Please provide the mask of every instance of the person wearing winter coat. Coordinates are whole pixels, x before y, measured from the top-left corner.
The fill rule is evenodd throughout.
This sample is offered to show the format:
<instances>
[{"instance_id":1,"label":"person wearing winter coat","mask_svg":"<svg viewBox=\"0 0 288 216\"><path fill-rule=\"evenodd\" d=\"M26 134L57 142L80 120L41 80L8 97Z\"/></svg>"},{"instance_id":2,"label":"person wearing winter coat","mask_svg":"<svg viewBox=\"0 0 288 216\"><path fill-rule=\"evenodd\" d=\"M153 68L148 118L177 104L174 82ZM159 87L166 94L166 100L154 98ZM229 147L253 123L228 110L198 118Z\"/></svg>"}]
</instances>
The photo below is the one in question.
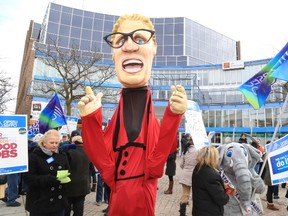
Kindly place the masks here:
<instances>
[{"instance_id":1,"label":"person wearing winter coat","mask_svg":"<svg viewBox=\"0 0 288 216\"><path fill-rule=\"evenodd\" d=\"M77 148L71 148L66 152L67 156L69 162L71 175L70 174L71 181L66 187L67 190L68 204L67 208L65 210L65 215L70 216L70 212L73 211L73 216L82 216L84 212L84 204L86 195L90 193L90 161L84 150L82 138L80 135L75 135L77 136L72 137L71 141Z\"/></svg>"},{"instance_id":2,"label":"person wearing winter coat","mask_svg":"<svg viewBox=\"0 0 288 216\"><path fill-rule=\"evenodd\" d=\"M224 205L229 202L229 197L226 193L223 181L217 169L218 166L219 154L217 150L213 145L209 147L204 147L199 151L197 159L198 162L193 172L192 179L192 195L193 203L192 216L222 216L224 212Z\"/></svg>"},{"instance_id":3,"label":"person wearing winter coat","mask_svg":"<svg viewBox=\"0 0 288 216\"><path fill-rule=\"evenodd\" d=\"M30 212L30 216L64 216L64 210L67 203L67 198L65 192L65 184L70 181L69 174L69 166L67 158L64 152L59 147L61 137L60 133L56 130L51 129L44 134L40 139L36 148L29 154L29 171L24 176L24 180L27 185L27 192L25 209Z\"/></svg>"},{"instance_id":4,"label":"person wearing winter coat","mask_svg":"<svg viewBox=\"0 0 288 216\"><path fill-rule=\"evenodd\" d=\"M238 141L238 143L248 143L247 140L246 135L243 133L242 133Z\"/></svg>"},{"instance_id":5,"label":"person wearing winter coat","mask_svg":"<svg viewBox=\"0 0 288 216\"><path fill-rule=\"evenodd\" d=\"M189 136L187 140L189 140L188 141L184 147L183 150L183 154L180 158L180 168L183 170L179 179L179 182L182 186L182 194L180 200L180 208L179 213L180 211L180 216L185 216L186 214L186 207L189 203L189 198L192 185L192 179L191 177L194 169L197 163L197 159L198 151L195 147L192 139L190 135Z\"/></svg>"},{"instance_id":6,"label":"person wearing winter coat","mask_svg":"<svg viewBox=\"0 0 288 216\"><path fill-rule=\"evenodd\" d=\"M279 209L278 207L274 205L273 200L273 194L274 192L276 187L278 187L278 185L272 185L271 177L270 172L270 167L268 161L267 161L265 165L265 169L264 180L265 185L267 185L266 200L267 198L267 209L273 210L274 211L278 211ZM266 145L267 144L268 144L272 141L267 141ZM267 156L266 154L265 157Z\"/></svg>"}]
</instances>

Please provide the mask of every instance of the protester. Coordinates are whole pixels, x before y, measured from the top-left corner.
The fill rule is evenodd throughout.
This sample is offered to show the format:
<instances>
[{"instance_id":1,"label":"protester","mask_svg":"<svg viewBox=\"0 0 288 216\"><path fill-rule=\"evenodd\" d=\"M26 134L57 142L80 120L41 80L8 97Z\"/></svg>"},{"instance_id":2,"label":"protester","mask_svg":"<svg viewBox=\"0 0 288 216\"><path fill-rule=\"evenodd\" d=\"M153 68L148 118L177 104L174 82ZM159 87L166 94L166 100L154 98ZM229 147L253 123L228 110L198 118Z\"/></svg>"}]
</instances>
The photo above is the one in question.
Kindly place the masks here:
<instances>
[{"instance_id":1,"label":"protester","mask_svg":"<svg viewBox=\"0 0 288 216\"><path fill-rule=\"evenodd\" d=\"M284 184L286 185L286 190L287 188L285 196L286 200L286 205L287 207L286 208L288 212L288 183Z\"/></svg>"},{"instance_id":2,"label":"protester","mask_svg":"<svg viewBox=\"0 0 288 216\"><path fill-rule=\"evenodd\" d=\"M191 177L194 169L197 163L197 159L198 151L195 147L192 139L190 135L189 135L187 144L184 147L183 155L180 158L180 168L183 170L179 179L179 182L182 186L182 194L180 200L180 208L179 213L180 211L180 216L185 216L186 214L186 207L189 203L190 191L191 191L192 183L192 179Z\"/></svg>"},{"instance_id":3,"label":"protester","mask_svg":"<svg viewBox=\"0 0 288 216\"><path fill-rule=\"evenodd\" d=\"M21 203L15 200L18 198L19 194L19 188L18 190L19 184L19 174L17 173L14 174L8 174L7 177L7 181L6 196L4 200L6 202L6 206L9 207L17 207L21 205Z\"/></svg>"},{"instance_id":4,"label":"protester","mask_svg":"<svg viewBox=\"0 0 288 216\"><path fill-rule=\"evenodd\" d=\"M251 145L256 149L260 151L261 151L262 155L262 156L259 162L257 162L257 164L255 166L255 170L258 175L260 171L262 166L263 162L262 158L265 153L265 149L263 148L261 144L261 140L259 139L254 139L253 141L252 139Z\"/></svg>"},{"instance_id":5,"label":"protester","mask_svg":"<svg viewBox=\"0 0 288 216\"><path fill-rule=\"evenodd\" d=\"M97 182L96 199L96 205L99 206L103 203L101 202L104 201L106 203L108 203L109 196L108 192L105 187L105 185L100 173L97 176Z\"/></svg>"},{"instance_id":6,"label":"protester","mask_svg":"<svg viewBox=\"0 0 288 216\"><path fill-rule=\"evenodd\" d=\"M188 139L190 135L191 134L183 134L181 140L181 154L180 155L182 156L186 145L188 141Z\"/></svg>"},{"instance_id":7,"label":"protester","mask_svg":"<svg viewBox=\"0 0 288 216\"><path fill-rule=\"evenodd\" d=\"M219 154L216 148L212 146L208 147L203 147L199 152L197 158L197 164L193 172L192 179L192 198L193 204L192 215L197 216L219 216L223 215L224 211L224 206L229 200L229 194L232 193L235 195L235 189L228 193L225 191L225 187L222 179L217 168L218 166Z\"/></svg>"},{"instance_id":8,"label":"protester","mask_svg":"<svg viewBox=\"0 0 288 216\"><path fill-rule=\"evenodd\" d=\"M173 193L173 189L174 181L173 176L177 175L176 174L176 165L177 151L174 152L170 154L169 155L166 162L166 166L165 175L167 175L169 180L169 184L168 189L164 191L164 194L171 194Z\"/></svg>"},{"instance_id":9,"label":"protester","mask_svg":"<svg viewBox=\"0 0 288 216\"><path fill-rule=\"evenodd\" d=\"M224 142L224 144L228 144L232 142L232 141L231 137L225 137Z\"/></svg>"},{"instance_id":10,"label":"protester","mask_svg":"<svg viewBox=\"0 0 288 216\"><path fill-rule=\"evenodd\" d=\"M102 211L104 214L104 216L108 216L109 207L110 193L111 191L108 185L104 182L104 189L106 194L107 192L107 199L108 197L107 202L108 206L104 209Z\"/></svg>"},{"instance_id":11,"label":"protester","mask_svg":"<svg viewBox=\"0 0 288 216\"><path fill-rule=\"evenodd\" d=\"M242 133L239 139L238 143L248 143L247 140L246 135L243 133Z\"/></svg>"},{"instance_id":12,"label":"protester","mask_svg":"<svg viewBox=\"0 0 288 216\"><path fill-rule=\"evenodd\" d=\"M68 205L65 211L65 216L70 216L72 210L74 216L82 216L84 212L84 204L86 195L90 193L90 175L89 171L90 167L90 161L84 151L82 137L78 135L72 137L72 143L76 145L76 149L69 149L66 153L69 162L71 175L70 174L71 182L66 186L68 201Z\"/></svg>"},{"instance_id":13,"label":"protester","mask_svg":"<svg viewBox=\"0 0 288 216\"><path fill-rule=\"evenodd\" d=\"M59 147L59 144L61 137L60 133L56 130L51 129L44 134L40 139L39 144L29 155L29 171L24 175L24 179L27 185L26 203L25 207L28 212L30 212L30 216L63 216L64 214L65 205L67 202L67 197L66 199L64 184L69 182L69 164L66 156Z\"/></svg>"},{"instance_id":14,"label":"protester","mask_svg":"<svg viewBox=\"0 0 288 216\"><path fill-rule=\"evenodd\" d=\"M90 162L89 170L90 178L91 188L91 192L96 192L96 187L97 183L96 172L95 166L91 163Z\"/></svg>"},{"instance_id":15,"label":"protester","mask_svg":"<svg viewBox=\"0 0 288 216\"><path fill-rule=\"evenodd\" d=\"M60 147L65 145L70 144L70 138L66 132L65 132L63 133L62 134L62 138L61 138L59 146L60 146Z\"/></svg>"},{"instance_id":16,"label":"protester","mask_svg":"<svg viewBox=\"0 0 288 216\"><path fill-rule=\"evenodd\" d=\"M265 166L266 171L265 174L264 181L267 186L266 198L267 200L267 209L273 210L276 211L280 209L274 205L273 200L273 194L275 190L276 187L278 187L278 185L272 185L270 171L269 172L270 168L268 161L267 163L266 161ZM268 144L272 141L267 141L266 145L267 144Z\"/></svg>"},{"instance_id":17,"label":"protester","mask_svg":"<svg viewBox=\"0 0 288 216\"><path fill-rule=\"evenodd\" d=\"M101 174L103 179L111 190L109 205L109 215L142 216L149 216L154 215L158 180L163 174L165 163L169 154L178 148L170 141L176 139L176 134L183 114L186 110L187 104L187 97L183 86L171 86L172 94L162 119L161 128L157 121L148 84L152 68L152 63L157 47L154 27L149 18L138 14L120 16L116 22L111 34L104 37L105 41L112 47L112 55L118 79L122 85L119 104L106 130L102 133L102 119L101 98L103 94L99 93L95 96L90 87L86 87L86 96L82 97L78 104L80 115L82 119L82 134L85 145L84 149Z\"/></svg>"}]
</instances>

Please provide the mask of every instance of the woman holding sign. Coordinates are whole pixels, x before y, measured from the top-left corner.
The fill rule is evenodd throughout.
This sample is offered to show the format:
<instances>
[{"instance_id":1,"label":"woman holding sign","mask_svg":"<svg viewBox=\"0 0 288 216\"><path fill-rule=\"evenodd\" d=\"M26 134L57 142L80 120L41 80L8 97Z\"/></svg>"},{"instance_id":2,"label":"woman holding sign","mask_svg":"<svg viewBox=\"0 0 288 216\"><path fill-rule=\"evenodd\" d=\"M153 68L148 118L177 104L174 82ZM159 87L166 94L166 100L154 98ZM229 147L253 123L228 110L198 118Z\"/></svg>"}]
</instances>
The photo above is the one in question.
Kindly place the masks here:
<instances>
[{"instance_id":1,"label":"woman holding sign","mask_svg":"<svg viewBox=\"0 0 288 216\"><path fill-rule=\"evenodd\" d=\"M67 200L64 194L65 193L63 184L67 183L71 181L68 176L70 175L68 161L66 155L59 149L59 145L61 137L60 133L56 130L49 130L39 139L38 145L29 156L29 171L24 175L24 179L27 185L26 210L30 212L30 216L64 216L64 210Z\"/></svg>"}]
</instances>

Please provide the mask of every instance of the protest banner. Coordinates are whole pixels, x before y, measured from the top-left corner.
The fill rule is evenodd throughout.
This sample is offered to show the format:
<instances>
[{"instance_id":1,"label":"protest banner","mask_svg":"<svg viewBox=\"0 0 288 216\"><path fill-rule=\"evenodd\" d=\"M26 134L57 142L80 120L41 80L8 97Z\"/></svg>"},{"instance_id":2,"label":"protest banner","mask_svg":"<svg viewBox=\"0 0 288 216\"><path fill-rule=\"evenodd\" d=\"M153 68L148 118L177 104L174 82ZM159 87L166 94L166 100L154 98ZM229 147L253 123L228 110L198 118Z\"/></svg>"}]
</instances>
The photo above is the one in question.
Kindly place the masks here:
<instances>
[{"instance_id":1,"label":"protest banner","mask_svg":"<svg viewBox=\"0 0 288 216\"><path fill-rule=\"evenodd\" d=\"M288 182L288 135L285 136L277 140L272 143L268 144L265 147L267 152L270 148L270 152L268 156L268 161L270 170L269 170L271 177L271 181L272 185L279 185L277 184Z\"/></svg>"},{"instance_id":2,"label":"protest banner","mask_svg":"<svg viewBox=\"0 0 288 216\"><path fill-rule=\"evenodd\" d=\"M77 129L78 118L77 117L69 116L65 116L67 124L68 125L63 125L60 130L60 133L63 134L71 134L71 132Z\"/></svg>"},{"instance_id":3,"label":"protest banner","mask_svg":"<svg viewBox=\"0 0 288 216\"><path fill-rule=\"evenodd\" d=\"M199 149L203 147L208 146L210 145L207 134L205 128L201 113L201 111L197 103L193 101L189 100L188 99L188 104L187 109L185 113L185 133L189 133L191 135L194 145L196 149Z\"/></svg>"},{"instance_id":4,"label":"protest banner","mask_svg":"<svg viewBox=\"0 0 288 216\"><path fill-rule=\"evenodd\" d=\"M8 174L24 172L28 171L28 151L27 128L27 115L0 115L0 174Z\"/></svg>"},{"instance_id":5,"label":"protest banner","mask_svg":"<svg viewBox=\"0 0 288 216\"><path fill-rule=\"evenodd\" d=\"M67 124L61 104L60 100L57 93L56 91L54 95L44 109L40 112L39 119L29 127L28 134L28 139L32 139L34 137L39 133L43 134L50 129L57 128L59 127Z\"/></svg>"}]
</instances>

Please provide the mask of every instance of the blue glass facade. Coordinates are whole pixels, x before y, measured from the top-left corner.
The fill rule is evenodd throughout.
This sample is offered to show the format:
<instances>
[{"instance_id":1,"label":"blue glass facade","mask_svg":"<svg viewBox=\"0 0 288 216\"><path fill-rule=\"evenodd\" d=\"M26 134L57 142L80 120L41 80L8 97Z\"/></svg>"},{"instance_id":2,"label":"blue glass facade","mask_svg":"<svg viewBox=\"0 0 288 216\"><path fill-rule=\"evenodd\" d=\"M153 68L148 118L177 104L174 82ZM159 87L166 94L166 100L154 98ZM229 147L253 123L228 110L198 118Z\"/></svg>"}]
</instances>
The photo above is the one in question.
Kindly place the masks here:
<instances>
[{"instance_id":1,"label":"blue glass facade","mask_svg":"<svg viewBox=\"0 0 288 216\"><path fill-rule=\"evenodd\" d=\"M157 53L154 63L155 66L183 66L199 64L214 64L225 61L232 61L237 59L237 50L236 41L191 20L183 17L178 17L174 18L151 18L156 30L156 38L158 46ZM111 63L111 48L104 42L103 37L111 32L114 24L118 16L96 13L68 7L52 3L50 3L43 21L42 26L40 40L44 44L57 42L58 46L67 48L78 47L82 50L93 51L103 53L103 62Z\"/></svg>"}]
</instances>

